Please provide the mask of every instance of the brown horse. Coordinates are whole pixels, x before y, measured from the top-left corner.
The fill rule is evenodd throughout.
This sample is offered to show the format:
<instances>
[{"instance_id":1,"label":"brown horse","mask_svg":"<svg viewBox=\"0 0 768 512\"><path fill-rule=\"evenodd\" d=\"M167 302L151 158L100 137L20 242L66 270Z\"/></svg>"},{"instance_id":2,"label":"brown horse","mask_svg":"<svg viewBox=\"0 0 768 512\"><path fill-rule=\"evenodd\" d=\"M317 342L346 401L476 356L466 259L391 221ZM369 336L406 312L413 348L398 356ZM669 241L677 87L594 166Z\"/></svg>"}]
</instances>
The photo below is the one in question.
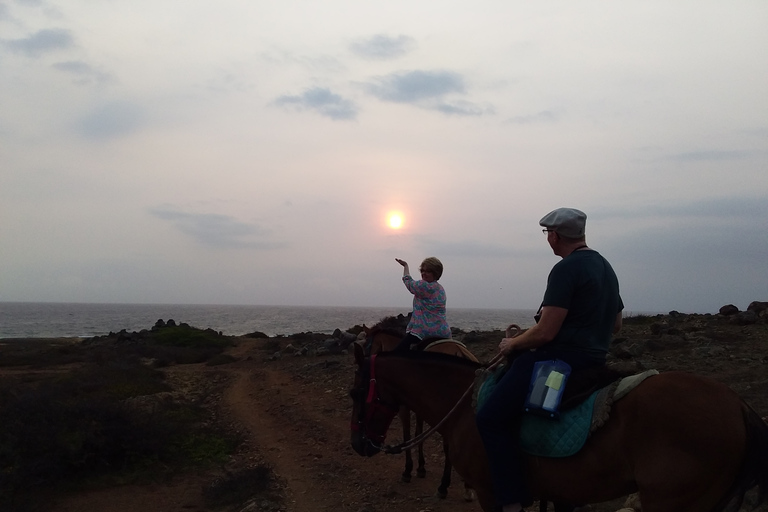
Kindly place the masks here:
<instances>
[{"instance_id":1,"label":"brown horse","mask_svg":"<svg viewBox=\"0 0 768 512\"><path fill-rule=\"evenodd\" d=\"M395 330L378 324L370 329L363 325L366 336L365 354L369 355L395 350L404 336ZM462 344L445 340L445 342L426 343L418 348L429 352L446 354L478 362L477 358ZM451 482L452 465L450 459L448 445L443 437L444 465L440 483L437 492L437 497L445 499ZM403 431L403 444L410 440L410 429L411 412L408 407L402 406L398 412ZM404 482L410 482L413 469L412 451L408 448L405 452L405 468L400 479ZM423 443L419 443L416 474L421 478L425 477L426 473L423 451ZM417 415L414 436L420 436L423 431L423 419ZM464 499L470 502L473 498L473 491L465 485Z\"/></svg>"},{"instance_id":2,"label":"brown horse","mask_svg":"<svg viewBox=\"0 0 768 512\"><path fill-rule=\"evenodd\" d=\"M552 501L581 504L602 502L638 492L644 512L714 512L726 510L729 505L738 509L746 492L757 485L760 492L759 503L765 501L768 490L768 427L756 413L728 387L711 379L682 372L667 372L649 378L613 405L610 419L588 439L583 449L571 457L561 458L527 457L527 484L533 496ZM457 471L475 490L484 512L495 510L487 459L476 425L470 400L460 400L473 381L478 364L465 360L427 353L385 353L367 358L359 348L355 354L357 366L353 391L352 446L359 455L371 456L379 452L387 429L398 408L405 404L431 424L438 424L458 402L462 402L438 430L451 446L451 459Z\"/></svg>"}]
</instances>

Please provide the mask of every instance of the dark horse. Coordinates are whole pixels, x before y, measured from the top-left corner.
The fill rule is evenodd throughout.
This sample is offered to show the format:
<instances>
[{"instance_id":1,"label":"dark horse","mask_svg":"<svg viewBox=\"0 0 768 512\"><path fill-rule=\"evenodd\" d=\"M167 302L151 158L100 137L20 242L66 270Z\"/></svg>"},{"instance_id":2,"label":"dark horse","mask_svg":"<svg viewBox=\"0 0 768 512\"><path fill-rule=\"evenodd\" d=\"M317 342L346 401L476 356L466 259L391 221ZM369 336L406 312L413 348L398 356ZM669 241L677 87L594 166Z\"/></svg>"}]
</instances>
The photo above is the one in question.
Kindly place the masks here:
<instances>
[{"instance_id":1,"label":"dark horse","mask_svg":"<svg viewBox=\"0 0 768 512\"><path fill-rule=\"evenodd\" d=\"M760 487L759 503L765 501L768 490L768 425L727 386L711 379L682 372L666 372L649 378L613 405L610 419L588 439L583 449L572 457L560 458L527 457L527 484L533 496L562 503L598 503L638 492L643 512L714 512L726 510L729 505L738 509L746 492L756 486ZM352 446L359 455L371 456L379 452L388 426L401 405L406 405L432 425L444 419L472 383L479 365L470 361L428 353L385 353L367 358L359 347L355 354L357 366L353 391ZM470 400L464 399L438 430L449 443L454 467L475 490L484 512L495 510L491 480L485 451L477 430Z\"/></svg>"},{"instance_id":2,"label":"dark horse","mask_svg":"<svg viewBox=\"0 0 768 512\"><path fill-rule=\"evenodd\" d=\"M371 328L363 326L366 336L365 355L376 354L393 350L397 347L402 339L403 335L394 329L378 324ZM476 357L463 345L456 343L440 343L431 345L426 342L424 347L417 348L431 352L452 355L477 362ZM442 499L446 498L451 481L452 464L450 460L448 444L443 437L444 465L440 483L437 492L437 496ZM398 413L403 429L403 443L410 441L410 429L411 412L408 407L402 406ZM402 482L410 482L414 465L411 450L407 449L405 453L405 467L401 477ZM426 473L422 442L418 446L416 475L421 478L425 477ZM420 436L423 431L423 419L417 415L414 436ZM465 485L464 499L470 502L473 498L473 491Z\"/></svg>"}]
</instances>

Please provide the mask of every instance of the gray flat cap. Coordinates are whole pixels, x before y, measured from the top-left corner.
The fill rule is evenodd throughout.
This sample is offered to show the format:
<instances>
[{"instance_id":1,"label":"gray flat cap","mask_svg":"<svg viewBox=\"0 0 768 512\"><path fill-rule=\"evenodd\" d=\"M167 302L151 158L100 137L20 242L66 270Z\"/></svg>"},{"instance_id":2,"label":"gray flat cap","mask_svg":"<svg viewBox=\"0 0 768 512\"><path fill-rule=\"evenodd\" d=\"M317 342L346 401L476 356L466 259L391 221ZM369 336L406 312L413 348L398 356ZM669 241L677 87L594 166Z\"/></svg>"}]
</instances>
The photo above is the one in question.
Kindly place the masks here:
<instances>
[{"instance_id":1,"label":"gray flat cap","mask_svg":"<svg viewBox=\"0 0 768 512\"><path fill-rule=\"evenodd\" d=\"M578 209L570 208L559 208L549 213L540 220L539 224L544 227L554 230L558 234L568 238L579 238L585 235L586 214Z\"/></svg>"}]
</instances>

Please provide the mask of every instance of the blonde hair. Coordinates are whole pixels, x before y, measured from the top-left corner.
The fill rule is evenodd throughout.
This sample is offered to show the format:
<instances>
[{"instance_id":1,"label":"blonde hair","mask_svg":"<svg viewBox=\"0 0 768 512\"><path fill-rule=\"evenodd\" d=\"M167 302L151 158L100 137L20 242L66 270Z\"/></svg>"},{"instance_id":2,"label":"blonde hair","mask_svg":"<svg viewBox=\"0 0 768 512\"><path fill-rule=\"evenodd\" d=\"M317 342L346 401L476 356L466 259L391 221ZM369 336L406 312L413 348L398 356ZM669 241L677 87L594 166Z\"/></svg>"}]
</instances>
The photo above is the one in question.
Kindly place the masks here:
<instances>
[{"instance_id":1,"label":"blonde hair","mask_svg":"<svg viewBox=\"0 0 768 512\"><path fill-rule=\"evenodd\" d=\"M443 271L443 265L439 259L435 257L428 257L423 260L420 266L420 270L425 270L431 272L435 276L435 280L439 280L442 275Z\"/></svg>"}]
</instances>

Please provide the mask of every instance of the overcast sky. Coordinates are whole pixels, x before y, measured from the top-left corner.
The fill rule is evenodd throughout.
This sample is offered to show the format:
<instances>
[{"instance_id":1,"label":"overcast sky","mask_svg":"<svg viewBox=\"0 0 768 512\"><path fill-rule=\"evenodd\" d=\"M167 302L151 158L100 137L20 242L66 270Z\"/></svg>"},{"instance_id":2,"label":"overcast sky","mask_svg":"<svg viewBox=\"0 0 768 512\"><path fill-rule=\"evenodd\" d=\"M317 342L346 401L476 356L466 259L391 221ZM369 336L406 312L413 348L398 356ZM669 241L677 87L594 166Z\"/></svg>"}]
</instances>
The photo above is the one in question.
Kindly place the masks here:
<instances>
[{"instance_id":1,"label":"overcast sky","mask_svg":"<svg viewBox=\"0 0 768 512\"><path fill-rule=\"evenodd\" d=\"M768 1L679 1L392 1L0 0L0 301L108 302L357 306L411 306L395 256L407 260L415 272L424 256L442 259L449 307L537 308L551 267L557 262L537 222L550 210L567 205L587 212L587 242L609 259L618 275L627 312L715 312L726 303L745 309L752 300L768 300ZM397 210L404 218L400 230L388 226L389 213Z\"/></svg>"}]
</instances>

